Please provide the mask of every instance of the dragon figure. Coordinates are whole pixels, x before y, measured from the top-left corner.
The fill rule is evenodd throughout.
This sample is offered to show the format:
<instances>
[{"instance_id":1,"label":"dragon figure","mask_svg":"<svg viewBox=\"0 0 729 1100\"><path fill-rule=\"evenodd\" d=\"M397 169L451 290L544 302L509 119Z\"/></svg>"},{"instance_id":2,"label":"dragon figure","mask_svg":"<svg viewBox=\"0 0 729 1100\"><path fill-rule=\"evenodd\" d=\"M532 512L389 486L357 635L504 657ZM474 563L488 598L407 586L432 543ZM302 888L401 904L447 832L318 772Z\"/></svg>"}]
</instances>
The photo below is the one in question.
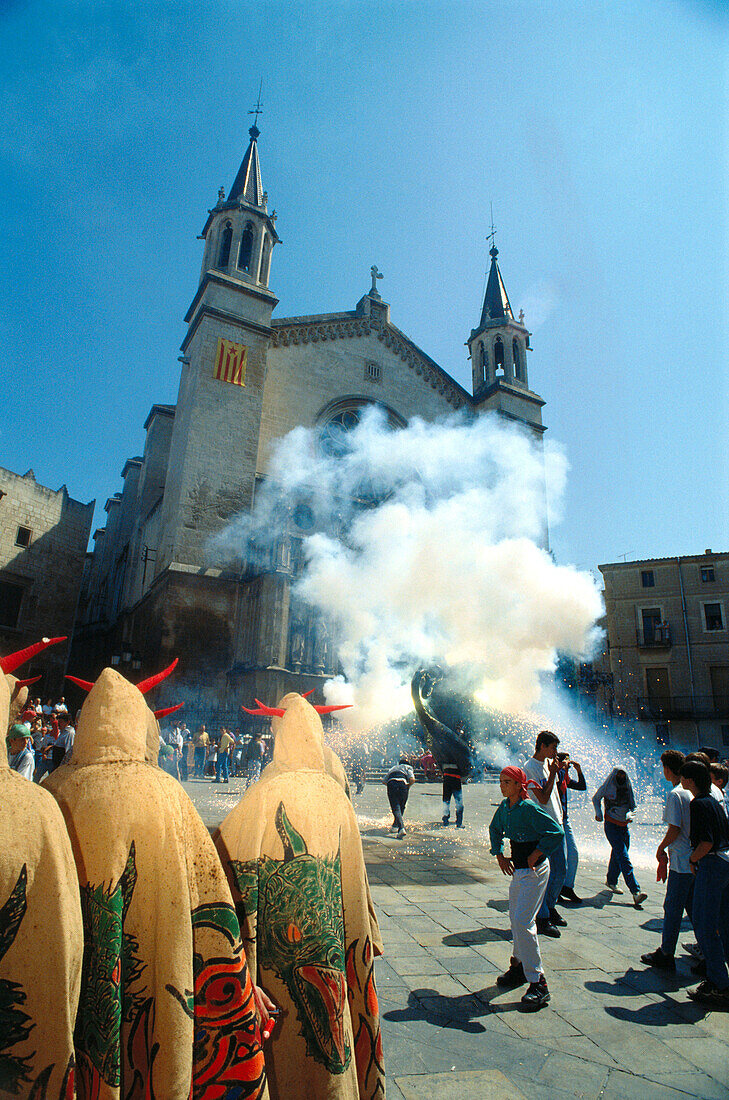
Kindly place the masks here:
<instances>
[{"instance_id":1,"label":"dragon figure","mask_svg":"<svg viewBox=\"0 0 729 1100\"><path fill-rule=\"evenodd\" d=\"M33 1026L30 1018L21 1008L26 999L26 994L18 983L0 978L0 1089L11 1095L18 1095L21 1084L29 1080L29 1064L11 1053L12 1048L27 1039ZM26 897L27 869L24 864L16 883L9 897L0 910L0 960L4 957L16 937L27 908Z\"/></svg>"},{"instance_id":2,"label":"dragon figure","mask_svg":"<svg viewBox=\"0 0 729 1100\"><path fill-rule=\"evenodd\" d=\"M250 861L230 861L242 899L241 926L257 921L258 965L273 970L284 983L294 1003L309 1055L324 1065L331 1074L342 1074L351 1063L352 1049L345 1028L345 1010L347 1003L345 944L340 852L330 858L310 855L304 839L291 824L281 801L276 811L275 823L284 848L283 862L266 856Z\"/></svg>"},{"instance_id":3,"label":"dragon figure","mask_svg":"<svg viewBox=\"0 0 729 1100\"><path fill-rule=\"evenodd\" d=\"M464 778L471 774L475 763L476 750L474 744L463 728L452 729L438 718L433 711L431 699L435 685L443 680L445 674L437 665L431 668L417 670L411 681L411 693L415 709L422 731L416 734L426 748L430 750L439 767L446 763L456 764Z\"/></svg>"},{"instance_id":4,"label":"dragon figure","mask_svg":"<svg viewBox=\"0 0 729 1100\"><path fill-rule=\"evenodd\" d=\"M83 978L75 1035L76 1052L88 1060L89 1065L80 1064L80 1073L97 1072L105 1083L117 1087L121 1081L121 1029L123 1020L131 1020L143 1007L143 999L134 995L130 988L141 975L144 966L137 957L138 944L133 936L124 932L124 923L137 880L135 845L132 841L124 871L115 886L85 884L81 889L81 904L85 938Z\"/></svg>"}]
</instances>

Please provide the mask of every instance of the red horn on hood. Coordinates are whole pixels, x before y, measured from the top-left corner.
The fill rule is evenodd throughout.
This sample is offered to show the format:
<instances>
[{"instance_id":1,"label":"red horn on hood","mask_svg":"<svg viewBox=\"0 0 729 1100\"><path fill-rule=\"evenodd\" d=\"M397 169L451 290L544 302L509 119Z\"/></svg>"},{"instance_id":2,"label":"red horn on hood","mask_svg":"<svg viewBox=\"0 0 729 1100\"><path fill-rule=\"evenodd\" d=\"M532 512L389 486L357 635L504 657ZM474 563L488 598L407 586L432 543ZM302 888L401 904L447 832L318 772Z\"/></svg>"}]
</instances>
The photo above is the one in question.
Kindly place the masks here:
<instances>
[{"instance_id":1,"label":"red horn on hood","mask_svg":"<svg viewBox=\"0 0 729 1100\"><path fill-rule=\"evenodd\" d=\"M271 717L283 717L285 713L284 709L268 707L257 699L254 700L259 706L255 709L250 709L241 704L241 708L247 713L253 715L259 715Z\"/></svg>"},{"instance_id":2,"label":"red horn on hood","mask_svg":"<svg viewBox=\"0 0 729 1100\"><path fill-rule=\"evenodd\" d=\"M91 691L94 686L94 683L77 677L73 675L67 674L64 677L83 689L87 693Z\"/></svg>"},{"instance_id":3,"label":"red horn on hood","mask_svg":"<svg viewBox=\"0 0 729 1100\"><path fill-rule=\"evenodd\" d=\"M313 694L316 689L314 688L305 693L302 693L302 698L306 698L312 694Z\"/></svg>"},{"instance_id":4,"label":"red horn on hood","mask_svg":"<svg viewBox=\"0 0 729 1100\"><path fill-rule=\"evenodd\" d=\"M54 645L67 640L67 636L50 639L46 638L22 650L18 651L0 659L0 670L6 674L11 673L17 668L50 646Z\"/></svg>"},{"instance_id":5,"label":"red horn on hood","mask_svg":"<svg viewBox=\"0 0 729 1100\"><path fill-rule=\"evenodd\" d=\"M323 715L344 709L348 709L354 705L352 704L347 704L345 705L313 706L318 714Z\"/></svg>"},{"instance_id":6,"label":"red horn on hood","mask_svg":"<svg viewBox=\"0 0 729 1100\"><path fill-rule=\"evenodd\" d=\"M164 670L144 680L136 685L141 693L144 694L156 686L170 675L177 665L179 659L175 658L171 664Z\"/></svg>"},{"instance_id":7,"label":"red horn on hood","mask_svg":"<svg viewBox=\"0 0 729 1100\"><path fill-rule=\"evenodd\" d=\"M27 687L37 682L42 679L42 673L37 676L33 677L27 679L17 680L15 685L15 689L18 690L23 687Z\"/></svg>"},{"instance_id":8,"label":"red horn on hood","mask_svg":"<svg viewBox=\"0 0 729 1100\"><path fill-rule=\"evenodd\" d=\"M179 710L186 704L184 702L179 704L160 709L153 712L156 719L159 720Z\"/></svg>"}]
</instances>

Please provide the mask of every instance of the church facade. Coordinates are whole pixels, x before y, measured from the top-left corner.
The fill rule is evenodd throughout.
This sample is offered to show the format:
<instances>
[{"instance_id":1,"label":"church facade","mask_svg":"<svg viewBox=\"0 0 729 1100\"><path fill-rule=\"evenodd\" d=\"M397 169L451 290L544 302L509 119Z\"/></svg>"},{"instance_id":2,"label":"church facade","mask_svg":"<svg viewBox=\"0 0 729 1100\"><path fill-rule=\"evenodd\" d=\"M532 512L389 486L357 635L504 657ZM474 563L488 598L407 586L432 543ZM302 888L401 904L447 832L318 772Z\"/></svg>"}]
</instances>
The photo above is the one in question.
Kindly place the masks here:
<instances>
[{"instance_id":1,"label":"church facade","mask_svg":"<svg viewBox=\"0 0 729 1100\"><path fill-rule=\"evenodd\" d=\"M257 697L271 703L287 691L317 688L336 671L336 655L325 625L292 598L292 587L313 518L307 508L296 509L264 555L235 570L211 562L209 542L235 516L250 509L263 478L272 444L298 425L317 430L323 446L356 423L364 406L375 403L384 408L394 429L416 415L428 420L462 409L477 415L490 410L521 423L541 439L543 400L528 387L529 332L513 314L493 248L482 313L467 342L472 364L472 393L467 391L390 321L390 307L377 291L378 268L372 267L372 285L352 310L309 316L273 318L278 301L270 286L273 254L280 237L261 181L257 126L252 126L248 149L227 198L222 191L203 228L204 254L198 287L185 319L189 328L182 346L180 387L176 406L154 405L147 418L144 451L123 465L123 488L106 502L107 522L95 535L72 658L73 672L92 679L109 662L145 673L181 658L169 701L188 700L188 724L195 714L236 714L240 702Z\"/></svg>"}]
</instances>

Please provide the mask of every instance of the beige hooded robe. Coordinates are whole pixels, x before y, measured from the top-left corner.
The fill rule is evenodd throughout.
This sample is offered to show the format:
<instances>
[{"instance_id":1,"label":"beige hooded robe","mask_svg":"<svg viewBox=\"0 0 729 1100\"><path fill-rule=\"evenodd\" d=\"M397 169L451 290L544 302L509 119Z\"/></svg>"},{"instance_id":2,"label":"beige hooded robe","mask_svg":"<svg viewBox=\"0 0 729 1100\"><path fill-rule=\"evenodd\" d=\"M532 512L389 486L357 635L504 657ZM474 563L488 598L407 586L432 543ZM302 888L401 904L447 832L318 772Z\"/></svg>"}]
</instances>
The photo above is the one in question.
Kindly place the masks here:
<instances>
[{"instance_id":1,"label":"beige hooded robe","mask_svg":"<svg viewBox=\"0 0 729 1100\"><path fill-rule=\"evenodd\" d=\"M63 818L51 794L9 770L3 745L0 757L0 1096L24 1100L72 1100L74 1094L73 1029L79 997L83 940L78 884L71 848ZM5 735L12 693L18 697L15 678L0 673L0 727Z\"/></svg>"},{"instance_id":2,"label":"beige hooded robe","mask_svg":"<svg viewBox=\"0 0 729 1100\"><path fill-rule=\"evenodd\" d=\"M151 716L141 692L112 669L105 669L91 690L81 712L71 760L53 772L46 782L61 806L69 831L80 882L86 944L76 1038L78 1100L241 1100L268 1096L252 989L230 893L212 842L192 803L176 781L144 760Z\"/></svg>"},{"instance_id":3,"label":"beige hooded robe","mask_svg":"<svg viewBox=\"0 0 729 1100\"><path fill-rule=\"evenodd\" d=\"M385 1095L385 1079L374 973L374 945L368 905L369 893L360 836L354 811L340 784L327 772L320 716L302 696L290 693L279 705L286 713L272 722L275 736L273 762L224 820L216 837L239 914L251 974L283 1010L266 1059L271 1095L278 1100L330 1100L378 1100Z\"/></svg>"}]
</instances>

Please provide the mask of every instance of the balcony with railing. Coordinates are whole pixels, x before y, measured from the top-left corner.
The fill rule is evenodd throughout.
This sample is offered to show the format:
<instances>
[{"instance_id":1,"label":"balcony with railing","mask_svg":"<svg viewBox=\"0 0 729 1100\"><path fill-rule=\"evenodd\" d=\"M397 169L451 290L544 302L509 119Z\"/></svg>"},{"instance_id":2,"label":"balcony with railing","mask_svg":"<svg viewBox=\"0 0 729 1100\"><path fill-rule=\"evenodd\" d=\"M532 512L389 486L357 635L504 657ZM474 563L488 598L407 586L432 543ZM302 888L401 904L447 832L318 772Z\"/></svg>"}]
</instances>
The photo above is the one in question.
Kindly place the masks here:
<instances>
[{"instance_id":1,"label":"balcony with railing","mask_svg":"<svg viewBox=\"0 0 729 1100\"><path fill-rule=\"evenodd\" d=\"M638 718L663 720L700 719L714 719L729 720L729 695L724 696L700 695L692 697L688 695L674 695L663 697L639 697L635 699Z\"/></svg>"},{"instance_id":2,"label":"balcony with railing","mask_svg":"<svg viewBox=\"0 0 729 1100\"><path fill-rule=\"evenodd\" d=\"M636 636L637 646L642 649L666 649L671 647L673 643L672 638L672 631L670 623L664 621L660 623L645 623L636 630Z\"/></svg>"}]
</instances>

